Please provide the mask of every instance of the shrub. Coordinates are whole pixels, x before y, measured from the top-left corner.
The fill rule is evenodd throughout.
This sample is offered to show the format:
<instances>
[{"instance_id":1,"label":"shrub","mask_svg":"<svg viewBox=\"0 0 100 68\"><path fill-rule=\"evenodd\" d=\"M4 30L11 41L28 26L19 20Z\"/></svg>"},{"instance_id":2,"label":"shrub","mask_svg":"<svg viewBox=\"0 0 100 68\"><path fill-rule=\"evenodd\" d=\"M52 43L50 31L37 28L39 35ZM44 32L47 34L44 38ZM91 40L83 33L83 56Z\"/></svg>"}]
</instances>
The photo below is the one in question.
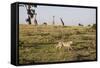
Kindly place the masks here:
<instances>
[{"instance_id":1,"label":"shrub","mask_svg":"<svg viewBox=\"0 0 100 68\"><path fill-rule=\"evenodd\" d=\"M93 24L92 27L94 29L96 29L96 24Z\"/></svg>"}]
</instances>

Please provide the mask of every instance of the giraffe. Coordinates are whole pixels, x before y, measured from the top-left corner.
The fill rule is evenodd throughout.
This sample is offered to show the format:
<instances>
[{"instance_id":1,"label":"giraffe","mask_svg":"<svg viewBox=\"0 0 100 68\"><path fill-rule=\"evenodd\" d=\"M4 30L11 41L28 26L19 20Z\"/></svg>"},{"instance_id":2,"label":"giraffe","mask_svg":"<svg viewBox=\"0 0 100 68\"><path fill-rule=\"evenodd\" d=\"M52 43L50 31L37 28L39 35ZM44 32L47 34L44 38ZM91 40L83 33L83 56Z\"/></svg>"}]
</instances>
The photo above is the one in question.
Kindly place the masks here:
<instances>
[{"instance_id":1,"label":"giraffe","mask_svg":"<svg viewBox=\"0 0 100 68\"><path fill-rule=\"evenodd\" d=\"M64 25L64 20L63 22L62 18L59 19L61 20L63 27Z\"/></svg>"},{"instance_id":2,"label":"giraffe","mask_svg":"<svg viewBox=\"0 0 100 68\"><path fill-rule=\"evenodd\" d=\"M55 25L55 16L53 16L53 25Z\"/></svg>"}]
</instances>

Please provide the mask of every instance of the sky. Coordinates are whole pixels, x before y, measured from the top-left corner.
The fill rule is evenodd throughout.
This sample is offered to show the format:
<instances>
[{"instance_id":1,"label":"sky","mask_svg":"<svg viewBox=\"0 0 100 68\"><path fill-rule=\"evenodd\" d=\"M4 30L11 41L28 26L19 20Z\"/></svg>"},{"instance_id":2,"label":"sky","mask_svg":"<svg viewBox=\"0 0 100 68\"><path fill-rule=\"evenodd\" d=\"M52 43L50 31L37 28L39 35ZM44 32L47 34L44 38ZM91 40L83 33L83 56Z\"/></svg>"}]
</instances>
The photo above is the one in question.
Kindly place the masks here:
<instances>
[{"instance_id":1,"label":"sky","mask_svg":"<svg viewBox=\"0 0 100 68\"><path fill-rule=\"evenodd\" d=\"M38 5L36 9L35 7L35 10L37 14L37 20L39 24L44 24L42 23L47 22L47 24L51 25L53 21L53 16L55 16L55 24L57 25L61 25L61 21L60 18L62 18L66 26L67 25L78 25L80 23L84 25L92 24L96 23L96 9L86 8L80 8L76 7L78 8L74 7L65 7L51 6L42 6ZM19 9L19 23L22 24L27 24L27 22L25 21L27 18L27 12L25 7L20 6ZM34 22L32 22L33 23L34 25ZM33 19L31 20L33 21ZM33 8L34 10L34 7Z\"/></svg>"}]
</instances>

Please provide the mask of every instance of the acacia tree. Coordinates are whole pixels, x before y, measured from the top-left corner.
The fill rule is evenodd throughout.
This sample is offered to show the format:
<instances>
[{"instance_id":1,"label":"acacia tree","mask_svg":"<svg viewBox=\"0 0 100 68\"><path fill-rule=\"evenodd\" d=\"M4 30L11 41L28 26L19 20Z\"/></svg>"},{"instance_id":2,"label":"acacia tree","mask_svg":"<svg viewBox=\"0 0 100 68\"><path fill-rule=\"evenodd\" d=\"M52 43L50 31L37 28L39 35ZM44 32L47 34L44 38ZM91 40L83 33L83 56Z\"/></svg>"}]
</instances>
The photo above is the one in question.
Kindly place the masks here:
<instances>
[{"instance_id":1,"label":"acacia tree","mask_svg":"<svg viewBox=\"0 0 100 68\"><path fill-rule=\"evenodd\" d=\"M32 23L31 19L34 18L35 14L36 14L35 9L37 6L38 5L32 5L20 4L19 6L25 7L27 12L28 18L27 16L26 22L28 22L28 24L32 24ZM33 8L34 6L34 10Z\"/></svg>"},{"instance_id":2,"label":"acacia tree","mask_svg":"<svg viewBox=\"0 0 100 68\"><path fill-rule=\"evenodd\" d=\"M35 15L36 13L35 14L35 9L32 9L33 6L29 5L26 6L25 4L25 6L27 11L28 18L26 20L30 25L32 23L31 20ZM34 20L36 21L36 17ZM35 21L34 24L36 24Z\"/></svg>"}]
</instances>

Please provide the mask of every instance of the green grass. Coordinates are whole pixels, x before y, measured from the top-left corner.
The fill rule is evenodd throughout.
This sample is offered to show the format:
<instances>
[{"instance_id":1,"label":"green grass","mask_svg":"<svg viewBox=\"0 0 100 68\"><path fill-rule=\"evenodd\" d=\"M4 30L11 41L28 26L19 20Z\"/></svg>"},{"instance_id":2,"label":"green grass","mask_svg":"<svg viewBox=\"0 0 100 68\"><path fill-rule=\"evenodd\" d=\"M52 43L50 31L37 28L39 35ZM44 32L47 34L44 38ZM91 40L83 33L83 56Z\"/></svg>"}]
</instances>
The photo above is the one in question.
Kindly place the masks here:
<instances>
[{"instance_id":1,"label":"green grass","mask_svg":"<svg viewBox=\"0 0 100 68\"><path fill-rule=\"evenodd\" d=\"M94 45L91 43L96 42L96 30L91 28L86 27L74 26L64 26L66 27L58 26L42 26L26 25L19 25L19 63L21 64L36 63L47 62L51 62L68 61L72 61L89 60L95 60L96 58L96 45ZM67 49L66 48L56 49L56 45L57 45L59 40L61 40L61 39L65 42L69 41L73 41L73 42L72 46L73 50L67 51Z\"/></svg>"}]
</instances>

